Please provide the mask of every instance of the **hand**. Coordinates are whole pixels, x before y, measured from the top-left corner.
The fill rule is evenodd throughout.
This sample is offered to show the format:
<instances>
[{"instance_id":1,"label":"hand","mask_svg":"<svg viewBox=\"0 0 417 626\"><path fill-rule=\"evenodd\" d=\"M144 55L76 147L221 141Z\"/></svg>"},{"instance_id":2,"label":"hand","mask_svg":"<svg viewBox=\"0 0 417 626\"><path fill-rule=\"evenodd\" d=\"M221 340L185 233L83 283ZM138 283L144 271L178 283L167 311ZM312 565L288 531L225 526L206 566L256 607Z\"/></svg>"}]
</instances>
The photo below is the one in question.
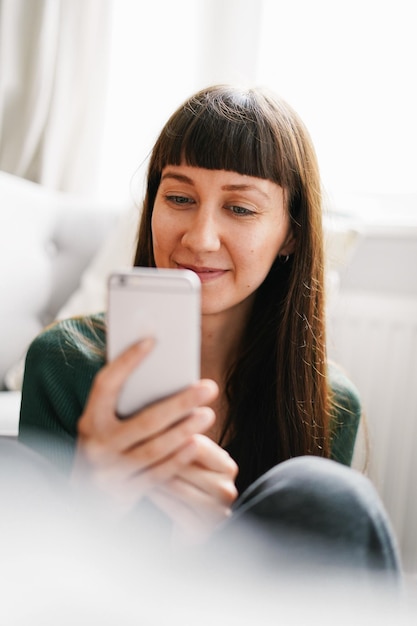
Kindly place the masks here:
<instances>
[{"instance_id":1,"label":"hand","mask_svg":"<svg viewBox=\"0 0 417 626\"><path fill-rule=\"evenodd\" d=\"M191 438L186 450L191 456L190 462L179 468L175 475L168 481L155 488L149 495L150 499L173 520L178 531L177 536L183 543L200 543L210 536L214 528L231 515L231 507L238 494L234 482L239 468L228 453L206 436L197 434Z\"/></svg>"},{"instance_id":2,"label":"hand","mask_svg":"<svg viewBox=\"0 0 417 626\"><path fill-rule=\"evenodd\" d=\"M118 508L121 513L127 512L145 495L157 487L172 481L172 494L178 484L176 477L196 459L201 462L201 453L196 453L197 441L195 436L209 428L215 420L214 412L206 405L214 400L218 392L217 385L212 380L202 380L170 398L155 403L126 420L120 420L116 414L116 401L124 382L133 369L147 356L153 345L152 340L147 340L133 346L112 362L103 367L95 378L85 409L79 421L77 447L72 477L73 483L84 486L86 479L101 492L110 495L114 506L118 503ZM201 477L195 485L203 485Z\"/></svg>"}]
</instances>

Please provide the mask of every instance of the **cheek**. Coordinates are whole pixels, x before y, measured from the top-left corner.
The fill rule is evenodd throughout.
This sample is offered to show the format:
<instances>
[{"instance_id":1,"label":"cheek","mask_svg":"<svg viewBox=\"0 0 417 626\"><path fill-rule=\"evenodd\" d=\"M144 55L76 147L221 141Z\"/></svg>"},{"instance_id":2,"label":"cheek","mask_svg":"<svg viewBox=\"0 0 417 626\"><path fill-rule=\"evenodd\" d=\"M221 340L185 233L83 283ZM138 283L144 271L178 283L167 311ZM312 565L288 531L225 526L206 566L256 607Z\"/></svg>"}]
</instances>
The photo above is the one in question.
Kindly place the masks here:
<instances>
[{"instance_id":1,"label":"cheek","mask_svg":"<svg viewBox=\"0 0 417 626\"><path fill-rule=\"evenodd\" d=\"M239 255L242 263L246 268L252 268L255 273L260 270L262 272L266 271L267 273L278 255L285 236L280 233L275 235L273 228L272 228L257 234L257 236L241 242Z\"/></svg>"},{"instance_id":2,"label":"cheek","mask_svg":"<svg viewBox=\"0 0 417 626\"><path fill-rule=\"evenodd\" d=\"M170 222L169 215L166 210L162 207L155 203L152 215L151 227L154 235L159 236L159 237L166 231L168 227L171 228Z\"/></svg>"},{"instance_id":3,"label":"cheek","mask_svg":"<svg viewBox=\"0 0 417 626\"><path fill-rule=\"evenodd\" d=\"M257 289L267 276L275 258L270 250L264 245L260 245L253 243L239 248L239 253L234 255L236 278L238 283L246 290L252 292Z\"/></svg>"},{"instance_id":4,"label":"cheek","mask_svg":"<svg viewBox=\"0 0 417 626\"><path fill-rule=\"evenodd\" d=\"M172 255L178 246L181 239L181 233L178 222L175 215L173 216L163 210L154 210L151 226L153 241L153 251L155 262L157 267L169 267L172 259Z\"/></svg>"},{"instance_id":5,"label":"cheek","mask_svg":"<svg viewBox=\"0 0 417 626\"><path fill-rule=\"evenodd\" d=\"M151 227L152 233L154 254L156 262L158 266L158 258L166 249L168 245L168 234L170 231L165 222L161 217L160 211L154 210L152 217Z\"/></svg>"},{"instance_id":6,"label":"cheek","mask_svg":"<svg viewBox=\"0 0 417 626\"><path fill-rule=\"evenodd\" d=\"M282 230L272 227L265 230L256 237L246 241L240 248L238 265L240 278L244 280L246 288L253 290L258 288L265 279L269 272L285 240L286 234Z\"/></svg>"},{"instance_id":7,"label":"cheek","mask_svg":"<svg viewBox=\"0 0 417 626\"><path fill-rule=\"evenodd\" d=\"M171 239L175 236L179 228L179 224L178 215L167 210L163 207L159 207L155 204L152 216L151 225L152 233L155 238L160 240L168 238L168 235L171 234Z\"/></svg>"},{"instance_id":8,"label":"cheek","mask_svg":"<svg viewBox=\"0 0 417 626\"><path fill-rule=\"evenodd\" d=\"M258 250L251 250L245 260L246 274L248 281L248 285L257 288L265 279L268 274L275 259L268 251L264 249Z\"/></svg>"},{"instance_id":9,"label":"cheek","mask_svg":"<svg viewBox=\"0 0 417 626\"><path fill-rule=\"evenodd\" d=\"M267 231L265 236L264 247L263 245L265 259L268 259L271 266L277 257L286 246L290 235L290 228L289 219L286 217L273 223Z\"/></svg>"}]
</instances>

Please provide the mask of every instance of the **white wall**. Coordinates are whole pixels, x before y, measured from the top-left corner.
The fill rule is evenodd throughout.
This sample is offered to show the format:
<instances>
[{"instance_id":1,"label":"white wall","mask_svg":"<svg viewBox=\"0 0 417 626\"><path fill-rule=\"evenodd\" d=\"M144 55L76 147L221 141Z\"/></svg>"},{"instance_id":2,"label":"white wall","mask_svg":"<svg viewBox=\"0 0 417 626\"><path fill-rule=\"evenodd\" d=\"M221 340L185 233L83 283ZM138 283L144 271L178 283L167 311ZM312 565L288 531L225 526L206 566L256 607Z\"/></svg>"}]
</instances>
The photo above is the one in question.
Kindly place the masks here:
<instances>
[{"instance_id":1,"label":"white wall","mask_svg":"<svg viewBox=\"0 0 417 626\"><path fill-rule=\"evenodd\" d=\"M417 458L416 453L417 433L417 195L404 197L404 207L400 205L399 197L384 198L378 210L385 216L384 220L373 222L369 210L368 219L363 221L362 230L348 264L340 270L339 292L331 300L328 343L330 356L342 365L359 390L366 428L361 427L355 451L354 466L361 470L366 466L368 474L377 488L388 511L399 541L404 565L407 571L417 573ZM414 222L409 219L413 208L415 217Z\"/></svg>"}]
</instances>

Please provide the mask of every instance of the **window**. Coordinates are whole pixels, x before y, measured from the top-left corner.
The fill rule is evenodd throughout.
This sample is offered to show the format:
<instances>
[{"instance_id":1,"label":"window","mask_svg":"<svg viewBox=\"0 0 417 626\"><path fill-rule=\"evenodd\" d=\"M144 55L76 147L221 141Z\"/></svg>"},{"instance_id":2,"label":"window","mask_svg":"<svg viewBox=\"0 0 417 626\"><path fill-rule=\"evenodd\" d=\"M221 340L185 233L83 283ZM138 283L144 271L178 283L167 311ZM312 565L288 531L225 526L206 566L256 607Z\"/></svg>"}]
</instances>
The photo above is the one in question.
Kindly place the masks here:
<instances>
[{"instance_id":1,"label":"window","mask_svg":"<svg viewBox=\"0 0 417 626\"><path fill-rule=\"evenodd\" d=\"M417 195L417 114L417 91L415 84L417 41L415 35L414 0L312 0L176 0L162 0L148 4L128 0L114 3L113 36L107 122L104 140L99 187L103 195L137 192L141 196L140 178L144 176L146 158L163 123L180 102L196 89L214 82L241 82L266 85L287 99L300 114L309 129L318 154L325 190L330 194L355 194L385 197L392 195L407 197L406 205L414 211Z\"/></svg>"},{"instance_id":2,"label":"window","mask_svg":"<svg viewBox=\"0 0 417 626\"><path fill-rule=\"evenodd\" d=\"M354 0L336 2L332 0L263 0L263 7L257 81L268 85L288 100L301 115L310 131L318 154L325 188L334 191L386 194L417 193L417 113L416 65L417 55L417 39L415 35L415 2L411 0Z\"/></svg>"}]
</instances>

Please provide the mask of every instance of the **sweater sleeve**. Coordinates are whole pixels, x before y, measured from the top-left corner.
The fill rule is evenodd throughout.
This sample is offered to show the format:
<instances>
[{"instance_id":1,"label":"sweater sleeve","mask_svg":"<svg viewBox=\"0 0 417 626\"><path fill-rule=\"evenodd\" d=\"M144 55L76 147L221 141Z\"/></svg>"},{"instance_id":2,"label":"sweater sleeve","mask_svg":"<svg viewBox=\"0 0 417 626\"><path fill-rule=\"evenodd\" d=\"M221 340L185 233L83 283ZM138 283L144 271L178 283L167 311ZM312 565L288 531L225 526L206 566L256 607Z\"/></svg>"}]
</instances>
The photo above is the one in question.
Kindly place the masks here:
<instances>
[{"instance_id":1,"label":"sweater sleeve","mask_svg":"<svg viewBox=\"0 0 417 626\"><path fill-rule=\"evenodd\" d=\"M333 403L331 429L332 433L331 448L331 458L345 465L351 465L357 433L361 416L361 404L358 390L346 375L341 368L332 363L329 366L329 378L333 394Z\"/></svg>"},{"instance_id":2,"label":"sweater sleeve","mask_svg":"<svg viewBox=\"0 0 417 626\"><path fill-rule=\"evenodd\" d=\"M104 362L104 339L92 331L91 317L77 320L67 320L55 324L40 334L32 343L27 353L23 383L19 430L19 440L41 453L67 473L71 466L74 453L78 419L81 415L94 377Z\"/></svg>"}]
</instances>

